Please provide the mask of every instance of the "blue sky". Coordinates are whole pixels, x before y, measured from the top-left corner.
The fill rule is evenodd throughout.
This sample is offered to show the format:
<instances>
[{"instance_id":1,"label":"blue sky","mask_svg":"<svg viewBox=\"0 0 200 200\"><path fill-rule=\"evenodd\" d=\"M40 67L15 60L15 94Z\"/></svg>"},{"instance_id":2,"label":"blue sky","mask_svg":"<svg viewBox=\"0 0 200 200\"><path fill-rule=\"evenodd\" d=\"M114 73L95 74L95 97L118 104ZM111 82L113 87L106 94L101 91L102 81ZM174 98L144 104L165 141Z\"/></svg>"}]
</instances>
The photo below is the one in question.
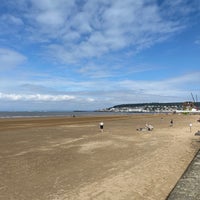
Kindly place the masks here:
<instances>
[{"instance_id":1,"label":"blue sky","mask_svg":"<svg viewBox=\"0 0 200 200\"><path fill-rule=\"evenodd\" d=\"M1 0L0 10L0 109L13 111L22 110L88 110L99 109L125 103L174 102L192 100L191 93L200 98L200 0L194 0L122 0L16 0Z\"/></svg>"}]
</instances>

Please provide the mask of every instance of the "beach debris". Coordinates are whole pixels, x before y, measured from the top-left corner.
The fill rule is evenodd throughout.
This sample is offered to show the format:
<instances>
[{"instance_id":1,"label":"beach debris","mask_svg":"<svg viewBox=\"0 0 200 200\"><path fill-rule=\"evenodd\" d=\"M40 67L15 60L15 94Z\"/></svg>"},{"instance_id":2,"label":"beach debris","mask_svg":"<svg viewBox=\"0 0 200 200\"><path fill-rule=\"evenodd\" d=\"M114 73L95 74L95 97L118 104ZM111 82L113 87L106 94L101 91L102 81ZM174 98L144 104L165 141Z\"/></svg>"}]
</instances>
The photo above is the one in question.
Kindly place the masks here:
<instances>
[{"instance_id":1,"label":"beach debris","mask_svg":"<svg viewBox=\"0 0 200 200\"><path fill-rule=\"evenodd\" d=\"M147 129L145 128L139 128L135 130L139 131L147 131Z\"/></svg>"},{"instance_id":2,"label":"beach debris","mask_svg":"<svg viewBox=\"0 0 200 200\"><path fill-rule=\"evenodd\" d=\"M198 130L195 134L195 136L200 136L200 131Z\"/></svg>"},{"instance_id":3,"label":"beach debris","mask_svg":"<svg viewBox=\"0 0 200 200\"><path fill-rule=\"evenodd\" d=\"M138 131L151 131L155 128L150 124L146 124L144 128L135 129Z\"/></svg>"}]
</instances>

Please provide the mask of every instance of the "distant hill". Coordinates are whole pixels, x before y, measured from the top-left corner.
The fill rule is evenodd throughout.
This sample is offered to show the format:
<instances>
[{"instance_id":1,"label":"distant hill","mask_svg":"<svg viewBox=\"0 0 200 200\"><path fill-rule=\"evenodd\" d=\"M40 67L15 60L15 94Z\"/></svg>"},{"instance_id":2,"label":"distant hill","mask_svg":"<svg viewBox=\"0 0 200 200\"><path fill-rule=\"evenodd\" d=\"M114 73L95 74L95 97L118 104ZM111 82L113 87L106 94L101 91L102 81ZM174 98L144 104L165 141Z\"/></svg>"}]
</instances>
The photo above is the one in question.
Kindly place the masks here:
<instances>
[{"instance_id":1,"label":"distant hill","mask_svg":"<svg viewBox=\"0 0 200 200\"><path fill-rule=\"evenodd\" d=\"M178 102L160 103L154 102L152 103L142 103L128 104L124 104L116 105L112 107L105 109L104 111L125 112L172 112L178 110L190 110L194 108L200 108L200 102Z\"/></svg>"},{"instance_id":2,"label":"distant hill","mask_svg":"<svg viewBox=\"0 0 200 200\"><path fill-rule=\"evenodd\" d=\"M157 103L151 102L153 103L143 103L129 104L122 104L113 106L113 108L128 107L133 107L148 106L180 106L180 108L183 104L183 102L178 102L164 103Z\"/></svg>"}]
</instances>

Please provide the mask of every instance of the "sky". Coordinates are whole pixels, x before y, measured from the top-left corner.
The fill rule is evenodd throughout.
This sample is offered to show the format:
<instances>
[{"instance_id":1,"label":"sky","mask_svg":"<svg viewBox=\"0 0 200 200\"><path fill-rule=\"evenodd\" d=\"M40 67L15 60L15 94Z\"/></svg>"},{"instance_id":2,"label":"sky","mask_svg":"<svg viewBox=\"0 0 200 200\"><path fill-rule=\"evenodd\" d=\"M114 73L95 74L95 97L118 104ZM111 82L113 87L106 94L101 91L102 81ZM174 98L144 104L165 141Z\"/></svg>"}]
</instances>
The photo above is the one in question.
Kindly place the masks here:
<instances>
[{"instance_id":1,"label":"sky","mask_svg":"<svg viewBox=\"0 0 200 200\"><path fill-rule=\"evenodd\" d=\"M196 100L200 97L200 0L194 0L77 0L1 0L0 11L0 111L13 111L80 110L94 110L111 107L120 104L161 102L175 102L192 101L191 92Z\"/></svg>"}]
</instances>

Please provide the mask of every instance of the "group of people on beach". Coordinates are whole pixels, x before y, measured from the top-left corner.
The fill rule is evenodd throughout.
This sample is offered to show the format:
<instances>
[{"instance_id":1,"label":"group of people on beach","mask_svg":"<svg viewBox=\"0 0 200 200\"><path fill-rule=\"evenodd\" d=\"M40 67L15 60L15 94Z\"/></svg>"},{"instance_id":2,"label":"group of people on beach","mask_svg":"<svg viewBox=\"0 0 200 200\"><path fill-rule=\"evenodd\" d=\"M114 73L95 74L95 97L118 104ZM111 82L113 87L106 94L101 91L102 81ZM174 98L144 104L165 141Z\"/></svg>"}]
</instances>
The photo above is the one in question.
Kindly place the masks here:
<instances>
[{"instance_id":1,"label":"group of people on beach","mask_svg":"<svg viewBox=\"0 0 200 200\"><path fill-rule=\"evenodd\" d=\"M148 124L145 125L145 129L149 130L147 131L152 131L154 127L152 125ZM100 131L103 132L104 126L104 122L100 122L99 125ZM170 122L170 127L173 127L174 123L173 119L171 119ZM189 124L190 129L190 133L192 128L192 123ZM139 128L141 129L137 129L138 131L142 131L144 128ZM162 118L161 118L162 120L164 119ZM200 122L200 119L199 120Z\"/></svg>"},{"instance_id":2,"label":"group of people on beach","mask_svg":"<svg viewBox=\"0 0 200 200\"><path fill-rule=\"evenodd\" d=\"M146 127L148 131L152 131L153 130L153 126L149 124L146 124L145 129ZM99 125L100 131L103 132L104 127L104 123L102 122L100 122ZM173 123L173 119L171 119L170 124L171 127L173 127L174 121ZM142 129L138 129L136 130L140 130Z\"/></svg>"}]
</instances>

